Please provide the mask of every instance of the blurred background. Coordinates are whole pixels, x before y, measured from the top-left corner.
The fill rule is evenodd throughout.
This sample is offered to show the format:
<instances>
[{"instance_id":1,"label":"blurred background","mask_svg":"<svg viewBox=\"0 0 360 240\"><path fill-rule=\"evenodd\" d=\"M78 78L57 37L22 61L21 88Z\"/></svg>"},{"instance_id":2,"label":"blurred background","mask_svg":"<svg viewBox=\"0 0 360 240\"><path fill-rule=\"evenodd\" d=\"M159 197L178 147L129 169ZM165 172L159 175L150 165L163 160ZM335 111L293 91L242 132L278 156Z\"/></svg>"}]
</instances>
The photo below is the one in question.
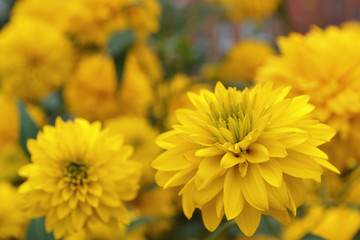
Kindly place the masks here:
<instances>
[{"instance_id":1,"label":"blurred background","mask_svg":"<svg viewBox=\"0 0 360 240\"><path fill-rule=\"evenodd\" d=\"M221 238L216 232L212 236L203 226L199 212L189 221L183 216L176 189L163 191L154 184L155 174L149 163L162 151L153 143L157 135L167 130L176 122L175 109L192 106L186 96L187 91L197 92L201 89L212 89L217 81L242 89L253 85L256 72L271 57L279 54L278 37L294 32L306 34L313 25L324 28L330 25L340 25L347 21L360 21L360 0L152 0L0 0L0 181L0 199L4 199L0 207L0 239L22 239L26 236L38 236L40 231L48 239L54 238L43 230L43 219L30 220L25 218L18 204L16 189L24 180L17 175L18 169L29 161L25 139L36 136L38 129L47 124L53 124L58 116L67 119L81 117L91 121L99 121L116 132L123 134L126 143L135 147L134 159L145 164L139 197L128 205L132 212L132 223L125 234L111 231L100 231L89 236L82 232L64 239L189 239L246 239L237 227L230 228ZM338 219L349 218L352 223L343 239L360 239L360 214L346 209L329 213L329 219L321 229L311 230L307 223L326 215L321 207L309 210L299 209L300 220L287 231L295 234L297 228L303 231L297 235L283 235L285 239L326 239L316 236L330 231ZM287 232L275 219L262 219L255 239L278 239L277 235ZM328 182L340 187L342 179Z\"/></svg>"}]
</instances>

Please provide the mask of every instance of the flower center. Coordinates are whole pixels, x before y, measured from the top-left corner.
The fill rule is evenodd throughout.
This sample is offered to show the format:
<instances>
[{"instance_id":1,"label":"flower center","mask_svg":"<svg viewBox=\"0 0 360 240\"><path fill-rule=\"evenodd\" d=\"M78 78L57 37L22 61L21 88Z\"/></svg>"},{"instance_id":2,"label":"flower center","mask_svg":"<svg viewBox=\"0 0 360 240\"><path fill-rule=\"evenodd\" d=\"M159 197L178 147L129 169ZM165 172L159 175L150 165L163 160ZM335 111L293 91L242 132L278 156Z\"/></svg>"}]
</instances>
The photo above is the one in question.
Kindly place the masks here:
<instances>
[{"instance_id":1,"label":"flower center","mask_svg":"<svg viewBox=\"0 0 360 240\"><path fill-rule=\"evenodd\" d=\"M64 173L65 177L69 178L70 182L76 185L83 183L83 180L87 178L87 169L86 165L80 163L72 162L67 165L66 165Z\"/></svg>"}]
</instances>

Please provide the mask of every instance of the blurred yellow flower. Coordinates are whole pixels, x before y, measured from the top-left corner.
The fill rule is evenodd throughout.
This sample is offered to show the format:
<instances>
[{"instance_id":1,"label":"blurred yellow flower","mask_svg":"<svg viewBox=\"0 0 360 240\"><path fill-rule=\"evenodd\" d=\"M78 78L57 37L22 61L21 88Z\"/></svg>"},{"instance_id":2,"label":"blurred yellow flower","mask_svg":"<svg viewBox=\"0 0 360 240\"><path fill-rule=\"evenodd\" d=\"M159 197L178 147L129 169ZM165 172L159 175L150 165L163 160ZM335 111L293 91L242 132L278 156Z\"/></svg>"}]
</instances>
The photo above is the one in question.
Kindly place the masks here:
<instances>
[{"instance_id":1,"label":"blurred yellow flower","mask_svg":"<svg viewBox=\"0 0 360 240\"><path fill-rule=\"evenodd\" d=\"M5 146L1 147L0 148L0 180L6 180L10 182L16 182L17 179L18 181L18 169L28 163L28 159L18 143L10 143Z\"/></svg>"},{"instance_id":2,"label":"blurred yellow flower","mask_svg":"<svg viewBox=\"0 0 360 240\"><path fill-rule=\"evenodd\" d=\"M131 52L127 57L125 64L125 68L121 84L118 88L116 70L113 61L109 57L99 54L83 58L80 62L78 68L67 85L65 86L64 93L65 102L70 112L77 116L85 118L91 121L98 120L103 121L107 119L112 118L120 114L127 114L131 115L142 116L146 114L152 98L152 91L150 81L139 65L138 60Z\"/></svg>"},{"instance_id":3,"label":"blurred yellow flower","mask_svg":"<svg viewBox=\"0 0 360 240\"><path fill-rule=\"evenodd\" d=\"M49 0L45 1L39 0L21 0L17 1L11 13L13 18L21 17L24 19L34 18L50 24L53 28L54 26L60 30L61 30L62 22L64 19L60 16L62 15L66 5L72 1L65 1Z\"/></svg>"},{"instance_id":4,"label":"blurred yellow flower","mask_svg":"<svg viewBox=\"0 0 360 240\"><path fill-rule=\"evenodd\" d=\"M14 143L18 140L19 130L19 124L17 108L16 104L14 100L6 96L7 95L0 94L0 114L1 116L5 116L7 117L2 117L0 123L0 149L6 145L10 143Z\"/></svg>"},{"instance_id":5,"label":"blurred yellow flower","mask_svg":"<svg viewBox=\"0 0 360 240\"><path fill-rule=\"evenodd\" d=\"M148 190L143 191L135 200L130 203L130 205L134 211L133 214L133 221L139 220L143 217L151 219L148 223L140 224L130 231L125 234L124 237L125 240L141 239L145 240L148 239L147 236L151 236L151 239L160 239L161 234L165 231L170 230L172 223L171 219L177 212L177 204L176 206L177 192L173 189L168 189L164 190L160 188L156 187L156 188Z\"/></svg>"},{"instance_id":6,"label":"blurred yellow flower","mask_svg":"<svg viewBox=\"0 0 360 240\"><path fill-rule=\"evenodd\" d=\"M281 1L279 0L208 0L211 2L220 4L220 6L224 8L229 18L235 20L239 21L243 20L247 18L251 18L257 20L261 20L261 19L270 15L276 10L279 5Z\"/></svg>"},{"instance_id":7,"label":"blurred yellow flower","mask_svg":"<svg viewBox=\"0 0 360 240\"><path fill-rule=\"evenodd\" d=\"M331 26L323 30L314 26L305 36L298 33L293 33L286 37L280 37L278 40L281 55L272 57L264 67L260 68L256 77L257 81L273 81L275 85L292 85L291 95L295 96L301 94L308 94L311 98L310 102L317 107L314 113L317 119L326 123L333 127L338 133L333 142L328 147L330 160L335 162L338 167L343 168L342 165L353 158L360 160L360 135L358 129L360 130L360 48L352 43L360 40L360 27L356 28L354 25L341 28L335 26Z\"/></svg>"},{"instance_id":8,"label":"blurred yellow flower","mask_svg":"<svg viewBox=\"0 0 360 240\"><path fill-rule=\"evenodd\" d=\"M302 239L306 235L310 233L321 237L328 240L339 240L337 239L349 240L353 239L360 227L360 214L358 210L354 208L350 208L344 205L340 205L335 207L325 208L320 205L315 205L306 210L304 217L294 220L294 222L284 228L283 234L283 238L289 240L295 240Z\"/></svg>"},{"instance_id":9,"label":"blurred yellow flower","mask_svg":"<svg viewBox=\"0 0 360 240\"><path fill-rule=\"evenodd\" d=\"M134 153L132 159L140 162L144 165L143 170L143 184L148 184L154 182L154 177L155 171L151 168L150 164L156 155L160 153L160 149L155 143L155 139L159 133L154 127L152 127L146 118L123 116L125 117L119 117L108 121L104 124L111 132L117 134L121 134L124 138L124 143L130 145L134 147Z\"/></svg>"},{"instance_id":10,"label":"blurred yellow flower","mask_svg":"<svg viewBox=\"0 0 360 240\"><path fill-rule=\"evenodd\" d=\"M220 74L221 78L228 81L231 80L253 80L255 76L257 69L265 63L268 58L275 54L273 47L269 44L265 42L258 40L252 39L248 39L240 42L231 48L224 61L222 67Z\"/></svg>"},{"instance_id":11,"label":"blurred yellow flower","mask_svg":"<svg viewBox=\"0 0 360 240\"><path fill-rule=\"evenodd\" d=\"M71 45L63 35L50 25L42 21L29 18L23 18L19 17L14 19L1 30L0 35L0 84L3 90L17 97L27 100L40 100L51 92L59 89L68 78L73 68L73 59Z\"/></svg>"},{"instance_id":12,"label":"blurred yellow flower","mask_svg":"<svg viewBox=\"0 0 360 240\"><path fill-rule=\"evenodd\" d=\"M165 129L170 129L171 125L177 123L175 115L175 111L180 108L191 108L192 106L191 102L188 98L186 94L188 91L199 92L200 89L209 88L208 84L196 82L195 79L181 73L178 73L172 78L168 81L164 81L157 86L156 93L156 98L153 110L155 114L160 120L159 122L164 122Z\"/></svg>"},{"instance_id":13,"label":"blurred yellow flower","mask_svg":"<svg viewBox=\"0 0 360 240\"><path fill-rule=\"evenodd\" d=\"M20 199L18 194L16 188L7 182L3 181L0 181L0 197L1 201L0 208L0 239L23 239L25 231L26 218L24 214L21 209Z\"/></svg>"},{"instance_id":14,"label":"blurred yellow flower","mask_svg":"<svg viewBox=\"0 0 360 240\"><path fill-rule=\"evenodd\" d=\"M58 118L54 126L45 126L43 131L39 133L36 140L32 139L28 141L28 148L31 154L32 163L21 168L19 172L21 176L27 177L26 181L20 186L19 191L23 194L24 206L27 210L27 214L31 217L45 216L46 231L54 231L54 236L58 239L76 232L83 228L92 230L99 225L105 225L117 228L122 225L128 224L130 220L128 213L123 201L128 201L135 198L139 187L138 182L141 172L140 164L128 160L133 148L124 145L120 135L113 135L109 130L102 130L99 122L91 124L83 119L77 119L73 122L69 121L65 122Z\"/></svg>"},{"instance_id":15,"label":"blurred yellow flower","mask_svg":"<svg viewBox=\"0 0 360 240\"><path fill-rule=\"evenodd\" d=\"M160 6L156 0L73 0L67 4L63 14L61 16L64 24L63 28L79 42L83 44L94 44L100 46L104 46L111 35L117 31L122 31L129 28L134 29L140 39L141 39L158 30L158 18L160 14Z\"/></svg>"},{"instance_id":16,"label":"blurred yellow flower","mask_svg":"<svg viewBox=\"0 0 360 240\"><path fill-rule=\"evenodd\" d=\"M192 93L187 94L196 110L181 109L176 112L180 125L173 125L174 129L159 136L157 140L158 145L166 150L153 161L152 166L157 169L156 180L159 185L164 187L183 186L181 191L183 211L190 219L195 208L200 208L205 227L212 232L216 229L225 214L228 220L234 219L245 235L250 236L256 231L262 214L269 214L284 223L291 221L287 209L296 215L296 207L302 203L304 195L303 179L314 179L319 181L324 167L338 173L338 170L327 161L327 155L318 149L319 145L329 141L335 133L331 128L312 119L310 114L314 107L308 103L309 96L285 98L291 88L285 87L272 89L272 84L258 85L251 90L238 91L235 87L226 89L220 82L216 85L215 93L205 90L201 91L199 95Z\"/></svg>"}]
</instances>

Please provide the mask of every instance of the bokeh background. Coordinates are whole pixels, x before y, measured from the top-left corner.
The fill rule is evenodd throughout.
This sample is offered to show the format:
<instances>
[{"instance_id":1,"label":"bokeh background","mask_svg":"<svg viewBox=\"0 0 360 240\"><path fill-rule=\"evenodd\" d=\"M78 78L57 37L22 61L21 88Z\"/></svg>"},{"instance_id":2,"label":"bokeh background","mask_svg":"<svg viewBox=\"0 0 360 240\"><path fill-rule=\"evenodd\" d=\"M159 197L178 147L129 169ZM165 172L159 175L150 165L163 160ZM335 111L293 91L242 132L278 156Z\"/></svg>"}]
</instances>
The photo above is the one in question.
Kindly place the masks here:
<instances>
[{"instance_id":1,"label":"bokeh background","mask_svg":"<svg viewBox=\"0 0 360 240\"><path fill-rule=\"evenodd\" d=\"M52 234L44 231L44 218L28 219L23 213L16 188L25 180L17 174L19 168L29 161L29 154L26 149L26 138L34 138L38 130L47 124L52 125L59 116L65 119L84 118L92 122L99 121L113 131L123 135L126 143L135 147L133 159L145 165L138 198L128 204L132 217L132 222L127 230L99 229L98 233L79 232L64 239L246 239L239 229L233 226L223 231L208 232L204 227L198 211L190 221L182 213L176 189L163 190L155 185L155 172L150 166L151 161L162 151L155 144L156 135L169 129L176 122L175 111L180 108L192 106L186 96L187 91L197 92L201 89L212 89L217 81L242 89L253 86L256 73L272 57L280 54L277 39L293 32L305 34L315 25L323 29L331 25L341 26L345 23L357 25L360 18L360 0L147 0L0 0L0 200L0 239L53 239ZM335 164L343 171L341 177L330 174L319 184L308 183L309 196L303 207L299 208L297 217L289 226L283 226L272 218L262 219L260 226L253 239L326 239L360 239L359 189L357 159L352 159L349 164ZM338 204L345 199L348 205ZM355 38L351 44L359 45Z\"/></svg>"}]
</instances>

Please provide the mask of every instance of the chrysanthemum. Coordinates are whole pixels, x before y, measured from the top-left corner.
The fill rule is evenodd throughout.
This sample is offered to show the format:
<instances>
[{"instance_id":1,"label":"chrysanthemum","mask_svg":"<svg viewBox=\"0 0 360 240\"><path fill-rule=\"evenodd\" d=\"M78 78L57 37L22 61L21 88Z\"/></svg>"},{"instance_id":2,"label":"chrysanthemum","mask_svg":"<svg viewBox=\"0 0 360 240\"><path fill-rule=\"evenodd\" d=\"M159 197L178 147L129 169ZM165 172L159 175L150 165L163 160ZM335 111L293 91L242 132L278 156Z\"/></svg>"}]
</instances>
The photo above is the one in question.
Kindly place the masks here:
<instances>
[{"instance_id":1,"label":"chrysanthemum","mask_svg":"<svg viewBox=\"0 0 360 240\"><path fill-rule=\"evenodd\" d=\"M220 4L225 10L230 19L237 20L242 20L248 18L259 20L263 18L272 14L277 8L280 3L280 0L211 0L209 1Z\"/></svg>"},{"instance_id":2,"label":"chrysanthemum","mask_svg":"<svg viewBox=\"0 0 360 240\"><path fill-rule=\"evenodd\" d=\"M192 93L188 95L196 110L184 109L176 111L180 125L174 125L174 129L159 136L157 144L166 150L153 161L152 166L157 169L156 180L159 185L164 187L183 186L181 191L183 210L186 216L190 219L195 208L201 209L204 223L208 230L215 231L225 213L227 219L234 219L240 228L247 236L251 236L257 228L262 214L269 214L282 222L289 222L288 208L295 216L297 208L303 201L303 179L314 179L319 181L324 167L333 171L338 172L327 160L327 155L317 147L329 140L335 134L331 128L312 119L310 113L314 107L308 103L309 96L300 96L293 98L285 98L291 88L283 87L273 90L271 84L259 85L250 90L239 91L235 88L226 88L218 82L214 93L206 90L201 91L199 95Z\"/></svg>"},{"instance_id":3,"label":"chrysanthemum","mask_svg":"<svg viewBox=\"0 0 360 240\"><path fill-rule=\"evenodd\" d=\"M224 61L222 65L221 77L226 80L253 80L255 76L257 69L265 63L268 58L275 54L274 50L271 45L267 43L262 41L249 39L249 40L242 41L235 45L229 52L226 56Z\"/></svg>"},{"instance_id":4,"label":"chrysanthemum","mask_svg":"<svg viewBox=\"0 0 360 240\"><path fill-rule=\"evenodd\" d=\"M257 81L273 81L276 86L285 85L292 85L291 95L308 94L311 98L310 103L316 106L314 113L316 118L332 126L339 134L334 138L333 145L329 144L329 156L331 161L344 162L353 158L360 160L360 153L358 145L360 144L360 135L358 129L360 129L360 47L352 43L360 40L360 29L359 24L354 24L340 28L335 26L331 26L324 30L314 27L305 36L298 33L293 33L286 37L282 37L278 39L278 43L281 55L270 58L266 65L260 69L256 77ZM344 164L338 163L339 168Z\"/></svg>"},{"instance_id":5,"label":"chrysanthemum","mask_svg":"<svg viewBox=\"0 0 360 240\"><path fill-rule=\"evenodd\" d=\"M4 91L26 100L39 100L51 92L59 89L68 78L73 68L72 50L70 44L62 34L50 25L42 21L29 18L23 18L19 17L14 19L1 30L0 37L0 84Z\"/></svg>"},{"instance_id":6,"label":"chrysanthemum","mask_svg":"<svg viewBox=\"0 0 360 240\"><path fill-rule=\"evenodd\" d=\"M20 199L18 194L16 188L7 182L1 181L0 184L0 197L1 201L0 208L0 239L22 239L24 235L25 229L26 219L21 209Z\"/></svg>"},{"instance_id":7,"label":"chrysanthemum","mask_svg":"<svg viewBox=\"0 0 360 240\"><path fill-rule=\"evenodd\" d=\"M120 114L126 114L140 116L146 114L152 98L152 90L150 85L150 81L147 77L146 73L140 67L137 59L134 54L130 53L126 59L124 72L120 86L117 86L117 78L115 66L112 60L109 56L104 56L100 54L86 57L80 61L78 68L64 89L64 96L65 102L70 112L77 116L85 118L91 121L96 120L105 120L116 116Z\"/></svg>"},{"instance_id":8,"label":"chrysanthemum","mask_svg":"<svg viewBox=\"0 0 360 240\"><path fill-rule=\"evenodd\" d=\"M90 231L98 225L117 227L128 224L130 219L123 201L131 200L136 197L141 170L139 164L128 159L132 152L132 147L124 146L121 135L115 135L107 130L102 130L99 121L92 124L82 119L77 119L73 122L69 121L65 122L58 118L55 126L45 126L43 131L39 133L36 140L28 140L28 148L31 154L32 162L19 170L21 175L29 179L18 189L23 193L24 205L30 217L46 216L46 230L54 232L55 239L71 234L84 228Z\"/></svg>"}]
</instances>

